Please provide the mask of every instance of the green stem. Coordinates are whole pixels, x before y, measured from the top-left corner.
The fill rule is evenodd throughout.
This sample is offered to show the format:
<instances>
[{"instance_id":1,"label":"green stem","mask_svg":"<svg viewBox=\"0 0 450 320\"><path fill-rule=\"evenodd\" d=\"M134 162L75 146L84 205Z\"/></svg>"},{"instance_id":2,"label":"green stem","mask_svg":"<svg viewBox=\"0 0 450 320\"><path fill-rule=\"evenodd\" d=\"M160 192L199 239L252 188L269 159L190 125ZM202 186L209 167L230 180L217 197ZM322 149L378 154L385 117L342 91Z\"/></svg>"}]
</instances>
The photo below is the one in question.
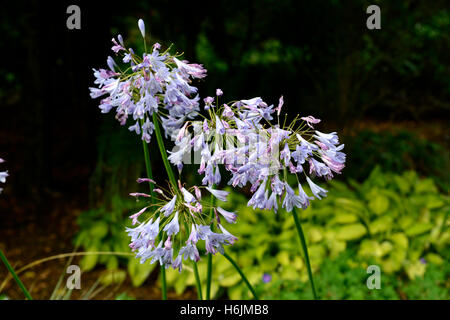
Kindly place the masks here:
<instances>
[{"instance_id":1,"label":"green stem","mask_svg":"<svg viewBox=\"0 0 450 320\"><path fill-rule=\"evenodd\" d=\"M253 295L255 299L255 300L259 300L255 291L251 285L242 271L234 260L225 252L224 252L223 256L231 263L238 272L242 278Z\"/></svg>"},{"instance_id":2,"label":"green stem","mask_svg":"<svg viewBox=\"0 0 450 320\"><path fill-rule=\"evenodd\" d=\"M315 300L319 300L318 299L315 288L314 281L311 268L308 251L306 242L302 228L298 217L296 209L294 208L292 212L295 223L300 240L302 247L306 263L309 280L312 288L313 294Z\"/></svg>"},{"instance_id":3,"label":"green stem","mask_svg":"<svg viewBox=\"0 0 450 320\"><path fill-rule=\"evenodd\" d=\"M168 158L161 132L159 125L159 120L156 113L154 111L153 116L153 122L155 129L154 129L158 144L161 156L168 176L174 190L177 190L177 185L176 181L175 176L168 160ZM202 299L201 284L198 272L197 262L193 262L195 275L198 294L200 299ZM186 226L186 232L188 229Z\"/></svg>"},{"instance_id":4,"label":"green stem","mask_svg":"<svg viewBox=\"0 0 450 320\"><path fill-rule=\"evenodd\" d=\"M24 285L15 272L13 268L10 264L6 257L3 253L1 249L0 250L0 258L3 262L5 265L7 269L11 274L14 279L28 300L33 300L30 294Z\"/></svg>"},{"instance_id":5,"label":"green stem","mask_svg":"<svg viewBox=\"0 0 450 320\"><path fill-rule=\"evenodd\" d=\"M177 189L177 185L175 177L172 169L168 160L168 157L165 148L164 143L159 125L159 120L156 113L154 111L153 116L153 123L155 128L155 132L158 144L159 149L163 160L164 165L170 181L173 186L172 186L175 190Z\"/></svg>"},{"instance_id":6,"label":"green stem","mask_svg":"<svg viewBox=\"0 0 450 320\"><path fill-rule=\"evenodd\" d=\"M197 290L198 298L199 300L203 300L202 293L200 278L199 276L197 264L195 261L193 264L193 268L196 281Z\"/></svg>"},{"instance_id":7,"label":"green stem","mask_svg":"<svg viewBox=\"0 0 450 320\"><path fill-rule=\"evenodd\" d=\"M142 140L144 156L146 168L147 176L148 178L153 179L152 171L151 166L150 153L146 141ZM163 300L167 300L167 288L166 283L165 270L164 266L161 266L160 271L161 269L161 276L162 294L162 298ZM151 195L151 200L152 204L155 204L154 186L152 182L149 182L149 186ZM143 119L141 119L141 128L143 124L144 123Z\"/></svg>"},{"instance_id":8,"label":"green stem","mask_svg":"<svg viewBox=\"0 0 450 320\"><path fill-rule=\"evenodd\" d=\"M166 278L166 274L164 265L160 267L161 271L161 276L162 294L162 300L167 300L167 291Z\"/></svg>"}]
</instances>

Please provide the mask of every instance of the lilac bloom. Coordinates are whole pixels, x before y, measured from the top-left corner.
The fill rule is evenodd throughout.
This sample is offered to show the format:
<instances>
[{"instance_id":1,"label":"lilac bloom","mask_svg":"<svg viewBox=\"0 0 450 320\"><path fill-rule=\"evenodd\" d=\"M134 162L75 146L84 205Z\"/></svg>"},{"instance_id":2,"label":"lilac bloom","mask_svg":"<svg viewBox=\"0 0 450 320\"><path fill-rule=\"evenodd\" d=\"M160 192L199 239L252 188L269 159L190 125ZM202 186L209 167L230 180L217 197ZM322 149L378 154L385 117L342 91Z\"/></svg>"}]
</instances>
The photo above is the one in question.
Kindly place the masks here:
<instances>
[{"instance_id":1,"label":"lilac bloom","mask_svg":"<svg viewBox=\"0 0 450 320\"><path fill-rule=\"evenodd\" d=\"M179 216L178 210L175 214L174 218L172 219L170 223L169 223L164 227L163 231L166 231L167 235L171 236L172 235L176 235L179 231L178 214Z\"/></svg>"},{"instance_id":2,"label":"lilac bloom","mask_svg":"<svg viewBox=\"0 0 450 320\"><path fill-rule=\"evenodd\" d=\"M130 216L129 218L132 219L132 225L134 225L138 222L137 218L149 208L147 207L145 207L138 212Z\"/></svg>"},{"instance_id":3,"label":"lilac bloom","mask_svg":"<svg viewBox=\"0 0 450 320\"><path fill-rule=\"evenodd\" d=\"M288 143L286 141L284 148L281 152L280 155L281 159L283 159L286 165L287 164L288 164L290 160L291 156L291 155Z\"/></svg>"},{"instance_id":4,"label":"lilac bloom","mask_svg":"<svg viewBox=\"0 0 450 320\"><path fill-rule=\"evenodd\" d=\"M150 182L154 184L156 184L156 183L153 179L147 178L138 178L137 181L137 183Z\"/></svg>"},{"instance_id":5,"label":"lilac bloom","mask_svg":"<svg viewBox=\"0 0 450 320\"><path fill-rule=\"evenodd\" d=\"M8 171L3 171L5 172L0 172L0 182L5 183L6 179L6 177L10 176L8 175Z\"/></svg>"},{"instance_id":6,"label":"lilac bloom","mask_svg":"<svg viewBox=\"0 0 450 320\"><path fill-rule=\"evenodd\" d=\"M138 26L140 31L143 38L145 38L145 24L143 20L141 19L139 19L138 22Z\"/></svg>"},{"instance_id":7,"label":"lilac bloom","mask_svg":"<svg viewBox=\"0 0 450 320\"><path fill-rule=\"evenodd\" d=\"M309 177L306 177L308 183L312 192L316 198L321 199L321 197L325 197L328 191L324 189L313 183Z\"/></svg>"},{"instance_id":8,"label":"lilac bloom","mask_svg":"<svg viewBox=\"0 0 450 320\"><path fill-rule=\"evenodd\" d=\"M220 207L217 207L217 211L228 221L226 222L232 223L236 223L237 217L238 216L234 213L236 212L230 212Z\"/></svg>"},{"instance_id":9,"label":"lilac bloom","mask_svg":"<svg viewBox=\"0 0 450 320\"><path fill-rule=\"evenodd\" d=\"M192 225L191 232L189 237L186 243L196 244L197 243L199 239L196 226L193 223Z\"/></svg>"},{"instance_id":10,"label":"lilac bloom","mask_svg":"<svg viewBox=\"0 0 450 320\"><path fill-rule=\"evenodd\" d=\"M181 273L182 267L182 260L181 255L178 255L176 259L172 262L172 267L175 271L176 270L178 269L179 273Z\"/></svg>"},{"instance_id":11,"label":"lilac bloom","mask_svg":"<svg viewBox=\"0 0 450 320\"><path fill-rule=\"evenodd\" d=\"M234 112L232 110L228 105L224 104L224 110L222 114L224 117L231 118L234 116Z\"/></svg>"},{"instance_id":12,"label":"lilac bloom","mask_svg":"<svg viewBox=\"0 0 450 320\"><path fill-rule=\"evenodd\" d=\"M225 202L228 200L226 199L229 193L229 192L221 190L216 190L209 187L206 187L207 190L215 197L221 201Z\"/></svg>"},{"instance_id":13,"label":"lilac bloom","mask_svg":"<svg viewBox=\"0 0 450 320\"><path fill-rule=\"evenodd\" d=\"M223 91L220 89L216 89L216 95L218 96L222 96L223 95Z\"/></svg>"},{"instance_id":14,"label":"lilac bloom","mask_svg":"<svg viewBox=\"0 0 450 320\"><path fill-rule=\"evenodd\" d=\"M277 116L279 116L281 112L281 109L284 103L284 100L282 95L279 99L279 103L277 109L276 107L277 112Z\"/></svg>"},{"instance_id":15,"label":"lilac bloom","mask_svg":"<svg viewBox=\"0 0 450 320\"><path fill-rule=\"evenodd\" d=\"M263 283L267 283L271 281L272 280L272 276L270 274L266 273L264 273L262 279Z\"/></svg>"},{"instance_id":16,"label":"lilac bloom","mask_svg":"<svg viewBox=\"0 0 450 320\"><path fill-rule=\"evenodd\" d=\"M227 240L231 245L235 244L233 243L239 239L233 235L229 232L220 224L218 224L219 227L225 237L226 242Z\"/></svg>"},{"instance_id":17,"label":"lilac bloom","mask_svg":"<svg viewBox=\"0 0 450 320\"><path fill-rule=\"evenodd\" d=\"M195 202L196 202L196 200L194 196L188 191L183 187L184 188L181 188L182 193L184 198L184 201L188 203L189 204Z\"/></svg>"},{"instance_id":18,"label":"lilac bloom","mask_svg":"<svg viewBox=\"0 0 450 320\"><path fill-rule=\"evenodd\" d=\"M174 210L177 197L177 195L174 195L174 196L167 204L162 207L160 211L165 214L163 215L166 217L172 214L173 210Z\"/></svg>"},{"instance_id":19,"label":"lilac bloom","mask_svg":"<svg viewBox=\"0 0 450 320\"><path fill-rule=\"evenodd\" d=\"M193 261L197 262L200 260L200 256L197 248L195 244L190 243L185 246L181 248L179 252L179 256L183 256L184 261L185 260L188 258L192 260Z\"/></svg>"},{"instance_id":20,"label":"lilac bloom","mask_svg":"<svg viewBox=\"0 0 450 320\"><path fill-rule=\"evenodd\" d=\"M314 127L310 124L316 124L322 121L319 119L317 119L312 116L308 116L306 117L301 117L302 120L306 121L308 126L311 128L312 128Z\"/></svg>"}]
</instances>

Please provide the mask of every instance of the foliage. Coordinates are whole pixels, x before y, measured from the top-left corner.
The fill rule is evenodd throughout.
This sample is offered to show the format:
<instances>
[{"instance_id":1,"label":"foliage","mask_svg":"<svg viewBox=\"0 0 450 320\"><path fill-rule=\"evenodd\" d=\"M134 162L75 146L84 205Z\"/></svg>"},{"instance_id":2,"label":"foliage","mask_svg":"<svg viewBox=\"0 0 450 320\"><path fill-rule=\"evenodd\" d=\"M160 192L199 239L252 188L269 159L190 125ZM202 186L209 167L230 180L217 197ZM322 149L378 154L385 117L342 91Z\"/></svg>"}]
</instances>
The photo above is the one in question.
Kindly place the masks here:
<instances>
[{"instance_id":1,"label":"foliage","mask_svg":"<svg viewBox=\"0 0 450 320\"><path fill-rule=\"evenodd\" d=\"M449 209L448 197L439 193L432 179L420 179L414 171L408 171L402 174L384 174L377 166L366 180L360 184L353 180L346 184L335 181L331 183L329 195L324 201L315 202L301 214L307 238L311 263L315 272L326 270L326 261L335 259L350 250L354 253L348 261L348 266L339 273L349 273L351 283L356 284L369 264L376 264L380 266L383 274L403 277L406 281L423 277L429 265L441 266L447 259L450 237L448 213ZM219 204L228 210L236 210L239 214L239 223L225 226L230 232L239 236L239 240L230 250L230 254L236 258L252 285L260 283L264 273L270 274L274 282L281 281L298 281L307 283L307 275L304 261L299 256L301 249L292 217L282 212L275 214L267 211L253 210L246 206L246 198L243 194L231 193L229 202ZM213 292L218 298L224 291L232 299L249 297L247 289L229 263L220 255L214 258L213 271ZM167 275L168 282L178 293L182 293L186 287L194 284L193 273L179 273L169 271ZM206 269L206 262L204 258L199 264L200 275ZM385 292L375 297L396 298L395 293L391 292L387 297ZM330 297L338 297L333 292ZM359 294L360 299L366 295Z\"/></svg>"},{"instance_id":2,"label":"foliage","mask_svg":"<svg viewBox=\"0 0 450 320\"><path fill-rule=\"evenodd\" d=\"M110 251L114 252L131 253L129 246L129 238L125 232L125 227L130 225L127 217L140 209L140 204L127 195L122 194L123 190L130 190L136 187L135 179L139 176L142 169L140 144L135 142L134 136L125 130L114 130L114 126L109 119L106 119L101 128L98 138L98 161L90 182L90 192L92 209L85 211L78 217L77 222L80 229L75 238L75 244L79 246L86 251ZM120 281L125 275L120 268L125 266L134 286L141 286L154 268L154 265L141 265L130 253L129 257L110 255L89 255L82 257L81 266L84 271L92 270L98 265L105 265L107 270L101 278L103 284Z\"/></svg>"},{"instance_id":3,"label":"foliage","mask_svg":"<svg viewBox=\"0 0 450 320\"><path fill-rule=\"evenodd\" d=\"M351 250L347 250L335 259L327 258L324 261L315 277L318 285L318 293L321 299L362 299L366 300L377 299L429 299L433 300L442 299L448 299L448 290L449 282L445 283L449 273L448 266L438 266L431 264L427 269L423 278L418 278L409 282L405 285L403 280L397 275L381 273L381 289L368 289L366 285L367 276L369 276L364 268L352 268L351 261L356 253ZM261 282L256 286L259 296L263 299L312 299L312 294L308 282L304 282L296 280L277 280L265 284Z\"/></svg>"}]
</instances>

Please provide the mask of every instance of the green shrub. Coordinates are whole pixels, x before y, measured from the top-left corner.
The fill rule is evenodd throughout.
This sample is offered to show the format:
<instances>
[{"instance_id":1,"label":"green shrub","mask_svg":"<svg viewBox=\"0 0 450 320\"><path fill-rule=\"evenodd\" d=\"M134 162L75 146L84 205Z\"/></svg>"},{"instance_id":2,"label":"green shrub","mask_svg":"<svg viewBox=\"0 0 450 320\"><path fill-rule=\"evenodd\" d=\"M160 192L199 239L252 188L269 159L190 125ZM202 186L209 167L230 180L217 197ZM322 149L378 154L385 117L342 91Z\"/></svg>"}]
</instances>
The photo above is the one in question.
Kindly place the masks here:
<instances>
[{"instance_id":1,"label":"green shrub","mask_svg":"<svg viewBox=\"0 0 450 320\"><path fill-rule=\"evenodd\" d=\"M449 221L448 217L449 205L448 196L439 193L432 179L420 179L415 172L409 171L402 174L382 173L378 166L362 184L350 179L348 184L336 181L330 182L328 197L320 201L314 200L308 209L300 212L307 238L310 257L313 270L320 273L327 266L324 262L331 261L350 251L354 254L348 256L347 267L339 272L347 275L354 285L368 276L365 271L369 264L379 264L383 275L392 275L393 279L397 276L406 282L423 277L429 265L441 266L448 257L448 246L450 239ZM240 238L228 251L235 258L253 285L261 284L263 273L271 274L274 283L289 281L300 282L307 286L307 273L304 261L301 257L301 249L292 217L282 211L277 214L268 211L254 210L246 206L247 199L240 193L231 193L228 203L220 203L226 210L236 210L239 214L238 223L232 225L226 224L225 228ZM230 298L235 299L249 297L247 288L228 261L220 256L213 259L213 292L217 297L226 292ZM194 278L191 272L185 272L180 275L176 272L168 271L168 284L181 294L187 286L194 285ZM338 294L338 286L346 286L338 281L330 294L331 298L346 297ZM373 298L396 298L394 292L380 294L372 293ZM202 259L199 264L200 274L206 274L206 259ZM347 298L368 298L365 294L355 294ZM360 290L368 290L363 282ZM320 288L321 277L317 281Z\"/></svg>"}]
</instances>

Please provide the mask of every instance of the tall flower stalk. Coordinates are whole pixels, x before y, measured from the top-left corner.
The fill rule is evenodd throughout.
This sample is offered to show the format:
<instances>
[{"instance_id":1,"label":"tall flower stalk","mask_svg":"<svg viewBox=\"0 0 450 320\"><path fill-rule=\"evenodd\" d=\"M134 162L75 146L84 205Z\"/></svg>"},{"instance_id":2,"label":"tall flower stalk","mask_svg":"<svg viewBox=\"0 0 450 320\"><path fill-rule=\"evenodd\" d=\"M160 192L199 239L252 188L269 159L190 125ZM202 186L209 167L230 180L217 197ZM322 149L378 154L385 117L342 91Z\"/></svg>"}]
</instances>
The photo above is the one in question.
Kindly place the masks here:
<instances>
[{"instance_id":1,"label":"tall flower stalk","mask_svg":"<svg viewBox=\"0 0 450 320\"><path fill-rule=\"evenodd\" d=\"M344 145L340 145L337 133L323 133L313 128L322 120L309 116L297 116L288 124L286 115L280 122L280 115L285 100L281 97L277 107L267 104L260 97L236 101L220 105L217 98L224 93L219 88L216 92L216 99L209 97L204 99L205 109L209 112L202 122L191 121L183 132L183 136L175 141L178 150L169 157L173 164L179 166L184 154L200 151L201 155L199 173L204 175L203 184L212 185L221 183L220 165L230 172L231 178L228 183L234 187L243 187L250 183L253 195L248 202L248 206L278 212L281 208L288 212L292 212L303 253L314 298L317 298L306 242L297 212L297 208L307 209L313 199L320 199L326 196L327 191L313 182L311 178L322 177L328 180L333 178L334 174L340 174L345 165L346 156L342 151ZM288 175L293 175L297 181L298 191L294 191L289 182ZM312 197L304 191L301 181L303 176L312 193ZM276 114L277 120L275 124L271 122ZM188 128L192 128L194 136L189 132ZM212 264L208 260L208 272Z\"/></svg>"},{"instance_id":2,"label":"tall flower stalk","mask_svg":"<svg viewBox=\"0 0 450 320\"><path fill-rule=\"evenodd\" d=\"M131 238L130 246L142 263L148 260L152 263L159 261L162 268L163 294L165 294L164 269L170 267L181 272L184 260L192 260L199 299L203 298L197 264L201 254L197 248L198 241L205 241L207 258L206 299L211 299L212 256L218 252L225 256L236 269L256 299L255 291L237 264L224 250L224 246L233 245L237 238L226 230L223 223L236 223L237 213L227 211L215 205L214 198L225 201L229 192L217 189L222 179L220 169L221 165L232 175L228 183L234 188L241 188L250 183L252 196L247 206L277 212L281 210L292 213L302 248L314 297L317 298L306 242L297 212L297 208L307 209L313 199L320 199L326 196L327 191L312 181L313 177L333 178L334 174L340 174L345 165L346 156L343 152L336 133L323 133L313 128L321 121L311 116L297 116L288 124L286 115L280 118L284 100L280 98L277 107L268 104L258 97L219 104L219 98L224 94L221 89L216 89L216 97L207 97L203 99L205 115L200 113L200 98L191 81L206 77L206 70L200 65L181 60L179 54L171 55L170 48L161 52L161 46L156 42L152 47L151 53L147 53L144 22L139 19L138 26L144 40L145 51L141 58L130 48L126 48L120 35L113 42L112 50L117 54L122 54L122 61L126 66L119 66L111 56L107 58L108 69L94 70L96 88L90 88L92 98L104 96L99 107L104 114L115 109L117 120L124 126L131 117L135 123L128 128L142 138L147 172L147 177L137 182L149 182L150 194L136 192L131 194L139 199L149 198L150 203L131 216L133 227L126 230ZM177 167L180 177L183 167L183 159L192 152L200 152L199 174L203 175L202 186L187 186L176 179L171 164ZM169 181L168 186L157 186L152 176L148 145L154 132ZM171 137L175 144L173 151L166 151L162 132L167 137ZM297 192L290 186L289 175L295 179L298 187ZM202 192L209 192L212 196L209 202L202 201ZM313 195L308 195L302 187L306 182Z\"/></svg>"},{"instance_id":3,"label":"tall flower stalk","mask_svg":"<svg viewBox=\"0 0 450 320\"><path fill-rule=\"evenodd\" d=\"M131 238L130 246L142 263L148 260L152 263L159 261L162 268L161 275L164 300L166 297L165 268L171 267L181 272L184 259L192 260L199 296L202 300L202 295L197 265L200 255L197 248L197 242L201 240L205 241L206 251L208 255L225 252L223 246L231 245L238 239L225 229L219 220L204 214L200 188L195 186L189 188L177 180L169 162L160 126L161 122L166 137L179 135L186 120L194 117L199 110L198 96L190 96L197 93L197 88L190 85L192 80L206 77L206 70L200 65L178 60L179 55L171 55L168 50L161 53L159 44L153 44L151 55L146 52L140 58L132 49L126 47L120 34L113 42L112 50L117 54L123 53L122 62L129 64L128 68L119 66L112 57L108 57L107 62L109 70L104 69L94 70L96 88L90 88L92 98L104 96L98 108L105 114L114 108L116 112L116 119L124 126L130 117L137 122L128 128L141 136L147 174L147 178L140 178L137 182L149 182L150 193L132 193L137 199L148 198L149 204L131 216L133 227L126 230ZM155 182L152 175L148 144L154 131L158 146L170 182L167 188L161 186L154 188ZM225 200L228 193L219 190L207 189L215 197ZM226 215L223 209L206 204L205 209L210 212L219 212ZM145 25L141 19L138 23L141 34L145 40ZM214 224L217 232L213 231Z\"/></svg>"}]
</instances>

